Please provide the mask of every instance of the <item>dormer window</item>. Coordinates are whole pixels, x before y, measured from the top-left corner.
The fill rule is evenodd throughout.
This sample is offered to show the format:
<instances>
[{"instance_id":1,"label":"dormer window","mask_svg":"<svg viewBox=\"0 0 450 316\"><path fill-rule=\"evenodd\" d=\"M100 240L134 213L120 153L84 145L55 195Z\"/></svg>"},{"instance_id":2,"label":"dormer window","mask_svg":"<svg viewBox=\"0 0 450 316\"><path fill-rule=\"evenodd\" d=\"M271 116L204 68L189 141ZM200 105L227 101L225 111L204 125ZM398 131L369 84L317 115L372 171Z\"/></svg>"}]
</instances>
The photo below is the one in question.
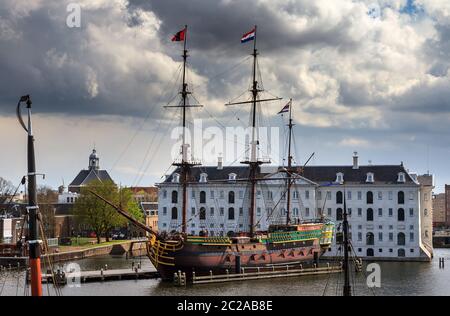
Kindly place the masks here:
<instances>
[{"instance_id":1,"label":"dormer window","mask_svg":"<svg viewBox=\"0 0 450 316\"><path fill-rule=\"evenodd\" d=\"M230 173L229 176L229 181L236 181L236 179L237 175L234 173Z\"/></svg>"},{"instance_id":2,"label":"dormer window","mask_svg":"<svg viewBox=\"0 0 450 316\"><path fill-rule=\"evenodd\" d=\"M398 177L397 182L401 183L405 183L406 181L405 177L405 173L401 172L399 174L398 172Z\"/></svg>"},{"instance_id":3,"label":"dormer window","mask_svg":"<svg viewBox=\"0 0 450 316\"><path fill-rule=\"evenodd\" d=\"M199 182L202 183L206 183L207 181L207 175L206 173L202 173L201 175L200 173L200 177Z\"/></svg>"},{"instance_id":4,"label":"dormer window","mask_svg":"<svg viewBox=\"0 0 450 316\"><path fill-rule=\"evenodd\" d=\"M374 183L374 174L369 172L370 173L367 173L366 183Z\"/></svg>"},{"instance_id":5,"label":"dormer window","mask_svg":"<svg viewBox=\"0 0 450 316\"><path fill-rule=\"evenodd\" d=\"M180 181L180 174L176 173L174 173L172 177L172 182L175 183L179 183Z\"/></svg>"},{"instance_id":6,"label":"dormer window","mask_svg":"<svg viewBox=\"0 0 450 316\"><path fill-rule=\"evenodd\" d=\"M336 174L336 181L334 182L341 184L345 183L344 182L344 174L340 172Z\"/></svg>"}]
</instances>

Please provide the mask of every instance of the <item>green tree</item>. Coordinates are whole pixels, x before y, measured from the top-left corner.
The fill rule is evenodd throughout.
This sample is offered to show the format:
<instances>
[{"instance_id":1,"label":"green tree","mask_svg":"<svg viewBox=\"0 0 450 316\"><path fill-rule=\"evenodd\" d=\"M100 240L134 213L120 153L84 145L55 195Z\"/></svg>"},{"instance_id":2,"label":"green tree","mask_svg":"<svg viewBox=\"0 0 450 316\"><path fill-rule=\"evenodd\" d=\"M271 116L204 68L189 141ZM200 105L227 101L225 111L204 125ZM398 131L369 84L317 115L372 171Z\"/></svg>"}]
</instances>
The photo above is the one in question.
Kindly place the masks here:
<instances>
[{"instance_id":1,"label":"green tree","mask_svg":"<svg viewBox=\"0 0 450 316\"><path fill-rule=\"evenodd\" d=\"M93 230L97 237L97 242L101 243L101 236L105 236L108 242L110 233L114 228L126 226L127 220L123 217L111 206L94 196L90 191L94 191L98 194L114 204L119 206L135 218L141 221L143 220L143 215L133 198L132 192L128 189L124 188L120 189L112 182L91 181L87 186L82 188L79 197L74 206L74 212L79 222L85 224Z\"/></svg>"}]
</instances>

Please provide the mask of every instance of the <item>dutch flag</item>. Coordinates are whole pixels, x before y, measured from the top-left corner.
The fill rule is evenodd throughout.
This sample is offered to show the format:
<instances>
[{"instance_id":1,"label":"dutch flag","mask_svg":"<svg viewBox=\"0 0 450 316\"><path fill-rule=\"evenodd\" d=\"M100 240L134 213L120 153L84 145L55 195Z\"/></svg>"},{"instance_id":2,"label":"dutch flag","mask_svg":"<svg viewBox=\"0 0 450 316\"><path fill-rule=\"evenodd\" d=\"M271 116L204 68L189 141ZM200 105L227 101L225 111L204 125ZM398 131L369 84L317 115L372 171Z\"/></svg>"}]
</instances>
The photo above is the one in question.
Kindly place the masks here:
<instances>
[{"instance_id":1,"label":"dutch flag","mask_svg":"<svg viewBox=\"0 0 450 316\"><path fill-rule=\"evenodd\" d=\"M241 43L245 43L247 42L255 39L256 29L255 27L254 29L249 32L244 34L241 39Z\"/></svg>"}]
</instances>

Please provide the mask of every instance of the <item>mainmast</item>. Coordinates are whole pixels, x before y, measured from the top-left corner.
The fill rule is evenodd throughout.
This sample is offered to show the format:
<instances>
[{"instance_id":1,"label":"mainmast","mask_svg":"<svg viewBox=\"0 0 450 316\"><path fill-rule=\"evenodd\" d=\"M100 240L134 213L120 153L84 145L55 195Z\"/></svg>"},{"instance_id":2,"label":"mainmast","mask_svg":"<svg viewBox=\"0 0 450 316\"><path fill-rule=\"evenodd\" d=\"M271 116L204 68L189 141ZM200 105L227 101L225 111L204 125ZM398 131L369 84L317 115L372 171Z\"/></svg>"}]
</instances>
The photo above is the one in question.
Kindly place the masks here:
<instances>
[{"instance_id":1,"label":"mainmast","mask_svg":"<svg viewBox=\"0 0 450 316\"><path fill-rule=\"evenodd\" d=\"M257 73L257 61L258 51L256 45L257 26L255 25L253 30L245 35L241 41L243 43L251 39L253 32L253 39L254 43L252 57L253 55L252 76L252 88L250 91L252 95L252 101L229 103L226 105L234 105L251 103L252 106L251 117L252 126L251 137L250 159L241 163L249 165L249 181L251 186L250 195L249 225L250 231L249 231L251 238L255 233L255 220L256 198L256 189L257 177L259 166L265 163L269 163L269 161L264 162L258 158L257 148L258 144L258 136L256 123L257 113L257 102L280 100L280 98L274 98L261 100L259 97L259 93L264 91L258 88Z\"/></svg>"},{"instance_id":2,"label":"mainmast","mask_svg":"<svg viewBox=\"0 0 450 316\"><path fill-rule=\"evenodd\" d=\"M172 165L179 167L181 170L182 198L182 233L185 234L187 229L187 186L191 167L199 164L188 159L188 150L189 144L186 143L186 112L188 108L195 107L201 107L201 105L192 105L188 104L188 97L191 93L188 89L188 85L186 81L186 66L188 54L187 45L187 32L188 28L186 24L184 29L176 34L172 40L173 41L179 41L183 40L183 63L182 84L182 88L180 92L181 96L181 104L176 106L165 106L168 107L182 108L182 123L183 131L182 129L181 162L176 162Z\"/></svg>"},{"instance_id":3,"label":"mainmast","mask_svg":"<svg viewBox=\"0 0 450 316\"><path fill-rule=\"evenodd\" d=\"M291 179L292 175L292 157L291 151L292 129L293 125L292 120L292 99L290 99L289 108L289 123L288 125L289 129L288 150L288 158L287 179L287 212L286 225L290 225L290 218L291 198L291 189L292 183Z\"/></svg>"}]
</instances>

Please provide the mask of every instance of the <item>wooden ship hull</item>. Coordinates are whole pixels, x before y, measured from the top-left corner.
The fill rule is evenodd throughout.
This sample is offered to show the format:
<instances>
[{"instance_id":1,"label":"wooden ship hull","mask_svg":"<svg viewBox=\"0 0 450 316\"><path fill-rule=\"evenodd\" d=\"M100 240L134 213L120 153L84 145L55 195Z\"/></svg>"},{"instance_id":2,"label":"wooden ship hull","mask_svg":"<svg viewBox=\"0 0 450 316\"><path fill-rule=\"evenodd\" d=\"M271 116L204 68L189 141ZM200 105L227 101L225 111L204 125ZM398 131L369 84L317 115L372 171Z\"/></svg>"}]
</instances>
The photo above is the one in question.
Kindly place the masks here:
<instances>
[{"instance_id":1,"label":"wooden ship hull","mask_svg":"<svg viewBox=\"0 0 450 316\"><path fill-rule=\"evenodd\" d=\"M148 255L151 261L164 280L173 280L174 274L180 271L186 273L187 278L191 278L194 271L197 276L212 273L237 273L239 269L271 267L306 264L317 261L331 244L334 226L332 223L296 224L296 231L282 232L275 232L260 236L260 238L251 240L247 237L235 237L237 238L188 236L186 240L173 240L161 241L151 237L148 247Z\"/></svg>"}]
</instances>

